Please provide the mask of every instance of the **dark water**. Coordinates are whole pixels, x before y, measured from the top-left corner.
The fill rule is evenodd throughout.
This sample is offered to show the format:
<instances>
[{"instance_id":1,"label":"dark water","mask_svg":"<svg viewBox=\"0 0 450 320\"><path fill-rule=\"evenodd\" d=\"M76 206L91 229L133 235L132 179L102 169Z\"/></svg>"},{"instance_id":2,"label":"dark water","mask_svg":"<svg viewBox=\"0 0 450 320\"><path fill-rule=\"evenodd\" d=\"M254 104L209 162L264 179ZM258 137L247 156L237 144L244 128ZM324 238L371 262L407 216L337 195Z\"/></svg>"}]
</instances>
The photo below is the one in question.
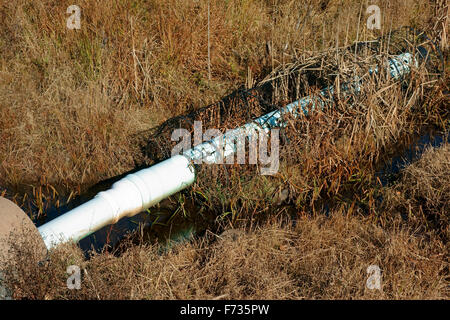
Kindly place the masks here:
<instances>
[{"instance_id":1,"label":"dark water","mask_svg":"<svg viewBox=\"0 0 450 320\"><path fill-rule=\"evenodd\" d=\"M106 226L78 242L83 251L87 253L92 250L99 252L104 249L112 249L118 245L122 240L127 239L133 242L142 241L161 244L165 247L169 247L177 243L193 237L197 233L201 232L205 229L207 224L213 220L211 216L198 214L198 210L193 203L186 202L181 205L177 200L184 195L180 193L169 199L164 200L158 205L136 215L132 217L125 217L115 224ZM92 194L79 196L69 202L57 207L50 204L47 209L45 219L34 220L37 227L51 220L92 199ZM101 183L101 189L106 189L110 187L110 183L106 185Z\"/></svg>"},{"instance_id":2,"label":"dark water","mask_svg":"<svg viewBox=\"0 0 450 320\"><path fill-rule=\"evenodd\" d=\"M383 186L389 185L397 179L402 169L419 159L425 150L430 147L441 147L446 141L450 144L450 134L446 134L429 128L425 130L420 134L414 137L410 143L406 145L400 145L393 155L391 155L389 160L384 162L377 171L375 175L380 181Z\"/></svg>"},{"instance_id":3,"label":"dark water","mask_svg":"<svg viewBox=\"0 0 450 320\"><path fill-rule=\"evenodd\" d=\"M92 250L99 252L104 249L113 249L126 239L134 242L142 241L161 244L166 248L190 238L206 229L211 223L215 217L201 209L196 207L194 203L187 198L185 193L181 192L169 198L165 199L155 206L132 217L125 217L115 224L104 227L78 242L81 249L87 254ZM134 170L121 175L96 184L83 194L74 197L61 195L51 196L52 190L42 190L44 195L39 203L35 202L33 193L22 193L18 192L13 196L7 193L3 196L15 202L27 213L34 223L38 227L64 214L90 200L99 192L109 189L113 183L136 170Z\"/></svg>"},{"instance_id":4,"label":"dark water","mask_svg":"<svg viewBox=\"0 0 450 320\"><path fill-rule=\"evenodd\" d=\"M182 192L167 199L163 200L160 204L134 216L121 219L117 224L107 226L78 242L81 248L87 253L91 250L100 251L104 249L113 248L126 238L132 241L143 240L147 242L163 244L165 248L191 238L196 234L201 233L214 223L216 217L211 213L204 212L186 197L186 193ZM376 173L383 186L393 183L398 177L402 168L417 160L428 147L439 147L446 141L450 142L450 135L429 129L413 137L409 142L399 143L399 148L389 155L386 160L381 163ZM45 200L41 205L45 214L39 215L39 206L31 201L22 201L22 209L30 216L37 227L69 211L94 197L98 192L109 189L114 182L122 178L126 174L101 182L89 189L85 194L69 199L69 197L59 196L50 200ZM20 203L18 199L13 199Z\"/></svg>"}]
</instances>

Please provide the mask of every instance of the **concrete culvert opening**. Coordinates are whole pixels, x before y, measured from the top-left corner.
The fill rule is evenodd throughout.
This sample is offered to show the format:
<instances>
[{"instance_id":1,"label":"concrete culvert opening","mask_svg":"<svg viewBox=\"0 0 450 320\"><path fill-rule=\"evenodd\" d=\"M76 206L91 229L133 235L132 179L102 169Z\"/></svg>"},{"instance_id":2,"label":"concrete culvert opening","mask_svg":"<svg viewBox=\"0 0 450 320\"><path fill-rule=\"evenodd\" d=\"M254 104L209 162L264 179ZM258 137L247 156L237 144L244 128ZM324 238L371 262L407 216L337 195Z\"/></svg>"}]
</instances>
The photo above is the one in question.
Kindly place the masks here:
<instances>
[{"instance_id":1,"label":"concrete culvert opening","mask_svg":"<svg viewBox=\"0 0 450 320\"><path fill-rule=\"evenodd\" d=\"M21 248L31 248L34 254L30 259L35 259L39 262L45 259L47 251L45 244L36 227L26 213L10 200L0 197L0 300L8 299L12 299L12 288L8 288L4 283L10 272L14 272L17 252Z\"/></svg>"}]
</instances>

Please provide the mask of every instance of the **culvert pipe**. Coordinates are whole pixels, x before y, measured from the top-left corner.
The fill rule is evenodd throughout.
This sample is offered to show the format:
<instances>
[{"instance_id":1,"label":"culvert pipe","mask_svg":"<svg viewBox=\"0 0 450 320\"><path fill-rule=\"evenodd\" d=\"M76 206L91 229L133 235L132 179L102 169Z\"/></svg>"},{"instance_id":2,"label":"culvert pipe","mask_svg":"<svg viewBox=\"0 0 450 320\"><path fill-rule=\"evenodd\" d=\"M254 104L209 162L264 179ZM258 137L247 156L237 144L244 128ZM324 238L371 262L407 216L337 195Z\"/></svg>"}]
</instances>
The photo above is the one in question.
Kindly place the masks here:
<instances>
[{"instance_id":1,"label":"culvert pipe","mask_svg":"<svg viewBox=\"0 0 450 320\"><path fill-rule=\"evenodd\" d=\"M323 108L327 99L331 97L335 90L333 86L323 89L317 96L308 96L289 104L281 109L270 112L239 128L232 130L221 136L198 145L180 155L176 155L151 167L129 175L113 184L111 189L100 193L91 200L61 216L39 227L38 230L48 249L67 241L78 241L107 225L116 223L123 217L132 216L147 209L161 200L191 185L195 180L195 170L192 164L195 160L206 159L209 163L213 163L225 156L235 153L236 149L235 141L242 135L252 135L262 130L267 133L273 128L284 126L283 116L289 114L295 117L302 115L308 115L308 107L311 112L316 108ZM412 65L418 66L417 61L411 53L404 53L389 60L389 73L394 80L398 80L410 72ZM363 83L362 79L356 79L352 84L340 86L341 92L358 93ZM378 73L378 66L368 71L369 73ZM224 153L219 156L218 149L222 144Z\"/></svg>"}]
</instances>

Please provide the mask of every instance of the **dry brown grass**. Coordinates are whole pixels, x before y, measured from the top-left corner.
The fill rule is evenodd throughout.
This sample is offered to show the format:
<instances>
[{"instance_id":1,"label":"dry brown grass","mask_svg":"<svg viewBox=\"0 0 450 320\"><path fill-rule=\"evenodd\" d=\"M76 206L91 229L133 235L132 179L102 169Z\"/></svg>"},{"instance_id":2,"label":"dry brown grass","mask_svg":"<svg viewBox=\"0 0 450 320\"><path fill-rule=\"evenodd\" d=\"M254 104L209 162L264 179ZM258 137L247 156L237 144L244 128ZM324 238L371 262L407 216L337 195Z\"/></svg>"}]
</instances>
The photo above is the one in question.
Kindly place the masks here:
<instances>
[{"instance_id":1,"label":"dry brown grass","mask_svg":"<svg viewBox=\"0 0 450 320\"><path fill-rule=\"evenodd\" d=\"M190 299L197 298L260 299L340 298L387 299L448 298L448 247L442 236L448 233L448 146L428 154L422 160L405 171L399 184L387 190L376 184L375 167L403 137L413 134L425 123L448 130L448 77L432 84L426 70L414 70L408 84L392 83L382 75L368 84L359 96L336 98L337 107L289 122L283 137L279 173L272 177L257 175L255 166L203 167L193 188L182 195L194 198L197 205L223 217L234 227L247 226L236 240L222 240L209 232L206 237L160 254L160 248L146 244L125 246L116 255L106 252L85 260L77 247L62 247L52 252L50 260L43 264L33 263L33 247L18 248L19 269L9 273L8 284L14 289L16 298L59 299ZM360 40L371 40L403 25L418 27L437 39L446 57L448 53L446 14L448 9L443 1L377 1L383 13L382 31L370 32L365 27L365 8L361 1L307 1L211 0L211 62L212 80L208 81L207 1L78 1L83 17L81 31L70 31L65 26L69 1L19 0L0 3L0 192L33 189L37 203L48 193L80 192L99 181L125 172L156 158L145 159L135 138L174 116L205 106L244 84L248 87L259 83L266 76L273 77L289 70L271 91L268 101L279 106L317 90L321 86L351 79L352 71L366 72L367 63L381 62L387 52L360 56L362 60L354 61L339 49ZM84 270L82 290L73 292L66 288L66 266L79 264ZM383 290L374 292L365 288L367 266L378 264L383 272ZM278 195L288 189L287 202L297 218L295 227L280 220L285 211L277 207ZM216 125L230 128L263 111L253 102L251 109ZM427 229L420 224L431 219L403 221L394 212L440 217L439 223ZM311 83L307 78L311 73L303 67L314 58L321 64L315 75L320 81ZM390 202L380 210L375 199L382 192ZM330 209L331 218L320 216L327 205ZM211 117L213 125L222 120ZM264 222L254 223L259 216Z\"/></svg>"},{"instance_id":2,"label":"dry brown grass","mask_svg":"<svg viewBox=\"0 0 450 320\"><path fill-rule=\"evenodd\" d=\"M62 247L52 253L49 261L41 267L23 260L16 276L8 280L15 293L15 298L48 299L212 299L218 297L229 299L445 299L449 297L448 286L448 262L445 257L443 243L432 237L427 239L411 230L394 223L390 229L384 229L363 218L347 216L335 211L332 217L304 218L297 220L295 226L274 222L250 232L239 232L233 240L210 234L204 239L176 247L162 255L158 253L158 248L147 245L133 246L126 249L119 256L108 253L96 255L85 261L81 252L75 247ZM69 290L66 286L66 267L76 264L83 269L81 290ZM368 265L378 265L382 271L382 291L366 289Z\"/></svg>"},{"instance_id":3,"label":"dry brown grass","mask_svg":"<svg viewBox=\"0 0 450 320\"><path fill-rule=\"evenodd\" d=\"M334 104L322 111L316 110L311 116L294 119L287 119L289 126L281 133L282 143L280 150L280 171L274 176L269 178L258 174L256 166L204 166L198 171L199 178L193 188L193 196L218 214L231 212L234 218L245 219L267 213L277 200L276 194L283 189L289 190L289 201L302 213L321 212L325 205L346 205L351 212L358 207L365 207L366 213L375 213L377 209L375 202L378 193L379 185L375 175L377 166L385 160L386 156L398 147L399 142L405 137L416 134L423 123L433 123L445 130L447 120L449 115L444 92L447 85L443 82L433 82L433 88L424 85L429 77L423 70L415 70L407 84L399 82L393 83L382 75L375 80L366 79L364 87L359 95L335 97ZM327 74L334 72L335 77L331 78L317 76L317 78L337 86L339 82L343 83L352 78L352 71L374 60L383 61L382 57L370 54L365 64L352 62L345 52L336 55L333 50L324 55L307 59L304 65L310 65L309 70L326 61L330 65L321 67L319 72ZM287 79L274 89L274 96L280 101L292 101L299 98L297 91L285 89L301 87L300 92L317 93L317 87L308 86L305 75L311 75L307 68L299 68L298 74L282 76ZM213 187L210 180L218 181Z\"/></svg>"},{"instance_id":4,"label":"dry brown grass","mask_svg":"<svg viewBox=\"0 0 450 320\"><path fill-rule=\"evenodd\" d=\"M8 189L49 184L71 191L133 168L135 155L132 135L153 127L170 117L217 100L227 92L248 80L249 69L253 79L281 64L310 52L349 44L358 37L359 41L377 36L365 30L365 16L358 1L252 1L211 1L212 82L207 82L207 1L150 1L145 3L128 1L77 1L82 10L82 29L74 31L66 28L66 8L73 2L65 1L22 0L1 3L0 82L1 134L0 157L0 185ZM383 12L383 32L391 28L391 22L395 16L395 27L406 25L425 27L430 24L434 8L421 0L395 1L379 1Z\"/></svg>"},{"instance_id":5,"label":"dry brown grass","mask_svg":"<svg viewBox=\"0 0 450 320\"><path fill-rule=\"evenodd\" d=\"M398 213L410 221L421 230L432 230L441 236L444 242L448 242L450 234L449 218L450 208L450 186L449 182L450 172L450 145L447 143L439 148L429 148L423 155L420 160L407 167L403 170L402 177L396 185L385 190L386 199L385 208L392 208L391 213Z\"/></svg>"},{"instance_id":6,"label":"dry brown grass","mask_svg":"<svg viewBox=\"0 0 450 320\"><path fill-rule=\"evenodd\" d=\"M208 232L204 237L173 246L169 250L144 242L138 245L125 242L113 252L94 253L87 261L78 246L64 245L52 251L47 261L38 264L33 246L16 244L11 246L16 257L15 263L5 269L6 282L13 290L15 299L273 299L449 299L449 277L448 244L439 229L424 228L423 223L430 220L420 215L434 215L445 221L448 235L448 207L449 147L447 143L442 147L428 150L421 159L405 168L398 183L385 189L385 219L383 224L376 223L376 216L365 217L343 210L335 210L328 216L300 216L294 221L281 217L272 217L264 224L247 229L232 229L218 235ZM66 268L71 265L79 265L82 270L82 285L80 290L68 290ZM371 265L378 265L382 272L382 290L371 290L366 287L367 269ZM409 208L409 219L396 215Z\"/></svg>"}]
</instances>

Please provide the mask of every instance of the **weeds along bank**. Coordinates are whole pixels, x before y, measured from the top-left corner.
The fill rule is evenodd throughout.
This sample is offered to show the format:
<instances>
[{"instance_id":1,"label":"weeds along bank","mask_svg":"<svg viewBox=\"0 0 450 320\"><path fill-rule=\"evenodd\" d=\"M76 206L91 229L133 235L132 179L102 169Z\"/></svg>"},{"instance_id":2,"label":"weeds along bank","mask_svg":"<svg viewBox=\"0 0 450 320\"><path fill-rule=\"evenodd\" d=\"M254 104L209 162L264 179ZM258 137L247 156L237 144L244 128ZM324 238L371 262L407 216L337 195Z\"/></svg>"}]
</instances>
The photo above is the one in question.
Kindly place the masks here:
<instances>
[{"instance_id":1,"label":"weeds along bank","mask_svg":"<svg viewBox=\"0 0 450 320\"><path fill-rule=\"evenodd\" d=\"M1 56L0 100L2 116L0 122L2 143L0 147L1 172L0 185L7 188L49 184L69 192L132 169L139 154L135 149L136 144L132 137L159 124L166 119L217 101L230 91L245 83L256 81L281 64L317 51L352 43L356 39L369 39L389 29L392 21L397 25L428 26L435 15L435 5L421 1L381 1L383 29L372 33L365 29L366 16L358 1L234 1L211 1L211 81L208 81L207 1L77 1L82 10L81 30L69 30L66 26L66 8L73 3L34 0L5 2L0 6L1 24L0 48Z\"/></svg>"},{"instance_id":2,"label":"weeds along bank","mask_svg":"<svg viewBox=\"0 0 450 320\"><path fill-rule=\"evenodd\" d=\"M447 243L450 235L449 220L450 204L449 199L450 191L449 187L450 165L450 146L448 143L437 149L430 148L426 151L420 160L407 167L404 171L398 183L388 188L386 194L385 209L389 208L394 213L400 215L414 225L420 230L432 229L441 236L443 243Z\"/></svg>"},{"instance_id":3,"label":"weeds along bank","mask_svg":"<svg viewBox=\"0 0 450 320\"><path fill-rule=\"evenodd\" d=\"M14 290L17 298L42 299L210 299L219 297L226 299L448 299L448 264L443 243L433 235L421 235L397 221L386 228L381 228L369 220L337 211L332 213L332 217L300 218L295 227L274 221L249 233L242 231L233 237L211 235L200 240L172 248L169 252L161 255L159 249L148 245L128 246L118 255L107 253L92 256L89 261L84 260L83 254L77 247L61 247L51 253L49 263L39 266L31 261L32 253L26 248L19 255L20 267L15 277L9 278L8 283ZM371 265L378 265L382 270L382 290L370 290L366 287L367 269ZM67 290L67 266L76 265L82 269L81 290Z\"/></svg>"},{"instance_id":4,"label":"weeds along bank","mask_svg":"<svg viewBox=\"0 0 450 320\"><path fill-rule=\"evenodd\" d=\"M410 189L417 176L412 168L393 189L383 189L374 176L376 166L384 160L404 137L415 133L425 124L433 124L440 130L448 129L447 79L432 83L426 70L415 70L408 82L391 83L383 76L368 83L362 95L336 98L337 106L298 120L291 119L283 137L279 173L271 178L255 174L257 168L246 166L201 168L197 185L180 196L193 198L200 206L222 217L232 217L232 225L245 220L251 228L256 228L253 218L267 214L269 223L234 240L222 241L214 236L178 247L163 256L147 244L126 247L116 256L105 252L85 262L77 248L61 249L44 265L31 264L33 253L20 247L20 275L9 280L18 298L210 298L221 296L232 298L351 298L448 298L448 267L442 235L448 235L445 184L448 167L429 172L430 187ZM279 1L275 3L259 1L211 1L211 81L208 74L207 43L207 1L104 2L80 1L83 12L82 29L72 33L65 27L67 2L19 1L1 5L0 135L0 185L8 191L32 185L54 186L62 192L84 189L99 181L156 160L142 145L148 131L170 118L218 101L227 93L245 83L249 87L274 77L279 81L268 90L267 102L278 106L304 95L314 93L324 85L347 79L354 68L366 73L366 66L383 60L388 50L361 54L356 62L340 49L357 40L371 40L379 33L366 31L363 5L355 1ZM443 33L437 2L411 1L381 2L384 35L394 24L419 27L433 35ZM248 109L237 108L230 119L220 123L211 115L200 113L201 120L220 127L234 127L265 108L250 96L245 99ZM81 291L66 290L66 267L77 263L87 270ZM366 290L367 265L381 264L383 271L383 293ZM276 207L280 194L294 210L299 222L293 227L277 221L287 213ZM427 158L431 160L449 157L443 148ZM423 162L415 167L423 178L429 166ZM383 208L376 204L380 195L389 199ZM314 215L327 211L331 219ZM177 207L183 208L184 201L177 201ZM405 223L405 214L413 218Z\"/></svg>"},{"instance_id":5,"label":"weeds along bank","mask_svg":"<svg viewBox=\"0 0 450 320\"><path fill-rule=\"evenodd\" d=\"M219 234L210 233L192 241L173 246L170 250L162 252L159 247L145 242L135 246L125 241L116 251L92 255L88 261L78 246L61 246L52 251L47 262L37 263L41 254L34 251L34 246L10 246L16 257L16 265L5 269L7 284L15 293L15 298L42 299L316 299L448 299L448 246L438 228L428 230L423 226L435 216L441 214L441 219L448 219L449 189L441 184L448 184L450 148L448 143L440 147L427 150L422 159L404 169L398 182L383 191L389 205L383 209L384 217L380 224L375 216L365 217L337 208L328 215L300 216L295 222L280 215L272 218L266 223L248 230L238 228ZM367 267L374 264L382 270L381 290L371 290L365 285L369 276ZM67 267L76 265L82 270L80 290L67 289ZM404 210L409 208L408 220L404 218ZM407 195L407 201L401 198Z\"/></svg>"}]
</instances>

